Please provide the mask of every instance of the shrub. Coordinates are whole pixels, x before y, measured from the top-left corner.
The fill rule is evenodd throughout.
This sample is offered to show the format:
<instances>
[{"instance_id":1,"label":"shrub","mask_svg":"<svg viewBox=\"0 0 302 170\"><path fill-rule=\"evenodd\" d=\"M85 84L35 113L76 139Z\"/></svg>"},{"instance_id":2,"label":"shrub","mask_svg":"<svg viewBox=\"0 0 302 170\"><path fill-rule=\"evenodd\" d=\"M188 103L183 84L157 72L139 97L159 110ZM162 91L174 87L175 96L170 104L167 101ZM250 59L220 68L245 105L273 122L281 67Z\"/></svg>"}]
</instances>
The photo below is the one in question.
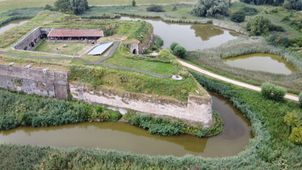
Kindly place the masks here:
<instances>
[{"instance_id":1,"label":"shrub","mask_svg":"<svg viewBox=\"0 0 302 170\"><path fill-rule=\"evenodd\" d=\"M267 98L270 99L278 101L284 100L283 99L286 93L286 89L282 88L283 87L276 86L270 83L263 83L261 87L262 88L261 91L262 95Z\"/></svg>"},{"instance_id":2,"label":"shrub","mask_svg":"<svg viewBox=\"0 0 302 170\"><path fill-rule=\"evenodd\" d=\"M163 46L164 42L159 36L155 36L154 39L152 46L152 50L158 50Z\"/></svg>"},{"instance_id":3,"label":"shrub","mask_svg":"<svg viewBox=\"0 0 302 170\"><path fill-rule=\"evenodd\" d=\"M134 0L132 0L132 4L130 4L134 7L136 7L136 1Z\"/></svg>"},{"instance_id":4,"label":"shrub","mask_svg":"<svg viewBox=\"0 0 302 170\"><path fill-rule=\"evenodd\" d=\"M299 104L302 109L302 91L299 95Z\"/></svg>"},{"instance_id":5,"label":"shrub","mask_svg":"<svg viewBox=\"0 0 302 170\"><path fill-rule=\"evenodd\" d=\"M195 6L192 11L192 14L196 16L203 17L214 16L222 15L226 16L228 14L229 4L224 0L198 0L197 4Z\"/></svg>"},{"instance_id":6,"label":"shrub","mask_svg":"<svg viewBox=\"0 0 302 170\"><path fill-rule=\"evenodd\" d=\"M262 16L256 16L250 19L249 20L247 24L247 30L251 35L255 36L264 35L269 33L269 30L271 23L269 19L265 18Z\"/></svg>"},{"instance_id":7,"label":"shrub","mask_svg":"<svg viewBox=\"0 0 302 170\"><path fill-rule=\"evenodd\" d=\"M238 11L245 13L244 14L248 16L256 15L258 13L257 9L250 7L243 7L243 8Z\"/></svg>"},{"instance_id":8,"label":"shrub","mask_svg":"<svg viewBox=\"0 0 302 170\"><path fill-rule=\"evenodd\" d=\"M174 42L174 44L173 42L170 46L171 51L175 50L174 49L178 44Z\"/></svg>"},{"instance_id":9,"label":"shrub","mask_svg":"<svg viewBox=\"0 0 302 170\"><path fill-rule=\"evenodd\" d=\"M174 49L173 53L175 53L173 54L181 58L185 58L187 54L187 52L185 48L179 45L177 45Z\"/></svg>"},{"instance_id":10,"label":"shrub","mask_svg":"<svg viewBox=\"0 0 302 170\"><path fill-rule=\"evenodd\" d=\"M146 11L153 12L165 12L165 11L162 6L158 5L152 5L146 9L148 10Z\"/></svg>"},{"instance_id":11,"label":"shrub","mask_svg":"<svg viewBox=\"0 0 302 170\"><path fill-rule=\"evenodd\" d=\"M44 10L54 11L55 10L54 7L48 4L44 7Z\"/></svg>"},{"instance_id":12,"label":"shrub","mask_svg":"<svg viewBox=\"0 0 302 170\"><path fill-rule=\"evenodd\" d=\"M71 12L77 15L83 14L89 8L88 5L88 1L86 0L72 0L74 1L66 0L56 0L54 4L56 10L63 12L69 13Z\"/></svg>"},{"instance_id":13,"label":"shrub","mask_svg":"<svg viewBox=\"0 0 302 170\"><path fill-rule=\"evenodd\" d=\"M269 43L275 46L279 46L288 47L292 44L291 43L288 37L288 35L284 34L276 33L274 33L270 35L267 39Z\"/></svg>"},{"instance_id":14,"label":"shrub","mask_svg":"<svg viewBox=\"0 0 302 170\"><path fill-rule=\"evenodd\" d=\"M176 45L173 49L172 53L176 56L180 57L181 58L185 58L187 54L187 52L185 48L179 45Z\"/></svg>"},{"instance_id":15,"label":"shrub","mask_svg":"<svg viewBox=\"0 0 302 170\"><path fill-rule=\"evenodd\" d=\"M156 134L164 136L167 136L178 135L182 133L183 125L182 123L178 122L174 122L164 119L160 118L156 118L148 115L141 115L143 116L137 115L131 115L130 117L129 115L128 122L132 125L137 126L147 130L152 134Z\"/></svg>"},{"instance_id":16,"label":"shrub","mask_svg":"<svg viewBox=\"0 0 302 170\"><path fill-rule=\"evenodd\" d=\"M282 5L284 2L284 0L239 0L242 2L250 4L261 5L267 4L268 5Z\"/></svg>"},{"instance_id":17,"label":"shrub","mask_svg":"<svg viewBox=\"0 0 302 170\"><path fill-rule=\"evenodd\" d=\"M243 12L239 11L237 12L236 12L232 14L231 15L231 19L234 23L235 22L239 23L244 21L245 19L245 14Z\"/></svg>"},{"instance_id":18,"label":"shrub","mask_svg":"<svg viewBox=\"0 0 302 170\"><path fill-rule=\"evenodd\" d=\"M292 131L289 138L290 141L296 144L302 144L302 127L294 127L292 130Z\"/></svg>"},{"instance_id":19,"label":"shrub","mask_svg":"<svg viewBox=\"0 0 302 170\"><path fill-rule=\"evenodd\" d=\"M288 126L292 128L293 127L299 127L301 124L301 117L298 112L291 112L287 113L284 117L284 121Z\"/></svg>"}]
</instances>

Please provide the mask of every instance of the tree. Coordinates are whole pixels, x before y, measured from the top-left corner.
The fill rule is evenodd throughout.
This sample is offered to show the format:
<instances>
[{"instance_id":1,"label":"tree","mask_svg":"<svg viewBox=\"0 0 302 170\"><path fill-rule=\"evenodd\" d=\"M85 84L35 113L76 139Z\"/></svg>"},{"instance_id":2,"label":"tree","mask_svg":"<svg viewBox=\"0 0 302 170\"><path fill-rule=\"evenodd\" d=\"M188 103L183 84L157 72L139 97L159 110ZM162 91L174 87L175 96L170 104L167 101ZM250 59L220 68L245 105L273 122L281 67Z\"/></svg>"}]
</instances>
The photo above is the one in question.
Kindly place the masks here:
<instances>
[{"instance_id":1,"label":"tree","mask_svg":"<svg viewBox=\"0 0 302 170\"><path fill-rule=\"evenodd\" d=\"M54 4L56 10L66 13L73 13L77 15L84 13L89 7L88 5L88 1L86 0L57 0Z\"/></svg>"},{"instance_id":2,"label":"tree","mask_svg":"<svg viewBox=\"0 0 302 170\"><path fill-rule=\"evenodd\" d=\"M258 15L259 16L256 16L250 19L247 24L247 31L251 33L250 34L255 36L264 35L268 33L269 31L269 30L271 23L269 19L268 21L268 19Z\"/></svg>"},{"instance_id":3,"label":"tree","mask_svg":"<svg viewBox=\"0 0 302 170\"><path fill-rule=\"evenodd\" d=\"M290 128L297 127L301 126L301 117L299 113L295 112L290 112L286 114L284 118L284 121Z\"/></svg>"},{"instance_id":4,"label":"tree","mask_svg":"<svg viewBox=\"0 0 302 170\"><path fill-rule=\"evenodd\" d=\"M263 83L261 87L262 88L261 90L261 94L265 97L269 99L277 101L281 101L283 100L286 93L286 89L282 88L283 87L276 86L270 83Z\"/></svg>"},{"instance_id":5,"label":"tree","mask_svg":"<svg viewBox=\"0 0 302 170\"><path fill-rule=\"evenodd\" d=\"M171 45L171 50L174 55L179 57L181 58L185 58L187 54L187 53L186 49L178 44L174 43Z\"/></svg>"},{"instance_id":6,"label":"tree","mask_svg":"<svg viewBox=\"0 0 302 170\"><path fill-rule=\"evenodd\" d=\"M232 14L231 15L231 20L234 22L238 22L239 23L244 21L246 16L245 15L242 11L238 11Z\"/></svg>"},{"instance_id":7,"label":"tree","mask_svg":"<svg viewBox=\"0 0 302 170\"><path fill-rule=\"evenodd\" d=\"M286 0L284 4L284 7L288 9L298 10L302 10L302 0Z\"/></svg>"},{"instance_id":8,"label":"tree","mask_svg":"<svg viewBox=\"0 0 302 170\"><path fill-rule=\"evenodd\" d=\"M135 7L136 7L136 1L134 0L132 0L132 6Z\"/></svg>"},{"instance_id":9,"label":"tree","mask_svg":"<svg viewBox=\"0 0 302 170\"><path fill-rule=\"evenodd\" d=\"M192 9L192 14L196 16L203 17L214 16L222 15L226 16L228 13L229 6L227 2L224 0L198 0L198 1L193 10Z\"/></svg>"}]
</instances>

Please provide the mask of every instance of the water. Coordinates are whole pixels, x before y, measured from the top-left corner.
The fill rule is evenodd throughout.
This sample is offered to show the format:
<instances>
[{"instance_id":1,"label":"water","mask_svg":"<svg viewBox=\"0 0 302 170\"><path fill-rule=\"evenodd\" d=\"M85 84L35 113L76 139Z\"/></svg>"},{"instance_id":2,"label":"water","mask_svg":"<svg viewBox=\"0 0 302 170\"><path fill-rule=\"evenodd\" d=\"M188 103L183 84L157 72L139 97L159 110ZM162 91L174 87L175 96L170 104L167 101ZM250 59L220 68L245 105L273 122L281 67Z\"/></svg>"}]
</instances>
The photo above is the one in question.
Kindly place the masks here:
<instances>
[{"instance_id":1,"label":"water","mask_svg":"<svg viewBox=\"0 0 302 170\"><path fill-rule=\"evenodd\" d=\"M189 154L207 156L226 156L235 155L244 149L250 138L250 127L247 120L241 116L242 115L227 102L217 96L213 96L214 105L214 109L221 113L225 124L224 131L219 135L215 137L207 138L202 139L188 135L175 136L169 137L163 137L154 135L150 135L147 131L124 123L86 123L56 127L46 128L19 128L7 131L2 131L0 134L0 141L4 143L19 144L65 147L78 147L93 148L112 149L137 153L153 155L170 155L181 156Z\"/></svg>"},{"instance_id":2,"label":"water","mask_svg":"<svg viewBox=\"0 0 302 170\"><path fill-rule=\"evenodd\" d=\"M225 60L225 63L230 66L233 67L249 70L256 71L260 71L277 74L281 74L288 75L292 74L295 70L294 70L293 66L292 66L278 56L277 55L261 53L254 53L256 54L252 54L235 57L230 58Z\"/></svg>"},{"instance_id":3,"label":"water","mask_svg":"<svg viewBox=\"0 0 302 170\"><path fill-rule=\"evenodd\" d=\"M228 41L236 39L237 37L236 33L228 30L224 29L208 24L188 24L168 23L160 20L146 19L142 19L126 17L122 17L121 20L143 20L152 24L154 30L154 34L159 36L163 39L164 43L164 48L169 48L172 43L174 42L178 43L190 51L193 51L205 49L217 47L224 43L228 42Z\"/></svg>"},{"instance_id":4,"label":"water","mask_svg":"<svg viewBox=\"0 0 302 170\"><path fill-rule=\"evenodd\" d=\"M0 27L0 34L1 34L17 26L20 26L28 22L27 20L17 20L19 21L15 21L11 22L8 24L4 26Z\"/></svg>"}]
</instances>

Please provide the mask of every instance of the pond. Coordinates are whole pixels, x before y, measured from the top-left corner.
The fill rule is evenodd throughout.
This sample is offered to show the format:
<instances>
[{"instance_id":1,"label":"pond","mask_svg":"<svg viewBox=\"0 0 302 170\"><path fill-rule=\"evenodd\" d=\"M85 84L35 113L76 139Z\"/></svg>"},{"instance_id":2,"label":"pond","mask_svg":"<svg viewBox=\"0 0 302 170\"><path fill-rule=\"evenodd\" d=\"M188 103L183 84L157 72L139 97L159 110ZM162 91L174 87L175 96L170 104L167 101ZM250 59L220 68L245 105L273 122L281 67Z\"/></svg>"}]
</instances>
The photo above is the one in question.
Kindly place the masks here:
<instances>
[{"instance_id":1,"label":"pond","mask_svg":"<svg viewBox=\"0 0 302 170\"><path fill-rule=\"evenodd\" d=\"M10 23L1 27L0 28L0 34L1 34L13 28L13 27L20 26L23 24L27 23L29 21L25 20L19 20L11 22Z\"/></svg>"},{"instance_id":2,"label":"pond","mask_svg":"<svg viewBox=\"0 0 302 170\"><path fill-rule=\"evenodd\" d=\"M224 130L219 136L208 138L199 138L188 135L175 136L169 137L162 137L154 135L150 135L147 131L124 123L86 123L56 127L46 128L19 128L12 130L0 132L0 143L23 144L63 147L78 147L93 148L112 149L136 153L154 155L170 155L181 156L189 154L206 156L211 157L215 157L235 155L244 149L244 148L248 143L251 136L251 130L248 121L235 109L227 102L217 96L213 95L214 106L213 106L216 111L220 112L224 121Z\"/></svg>"},{"instance_id":3,"label":"pond","mask_svg":"<svg viewBox=\"0 0 302 170\"><path fill-rule=\"evenodd\" d=\"M295 70L293 66L288 63L279 56L273 54L261 53L254 53L256 54L252 54L235 57L230 58L225 60L225 64L230 65L228 66L244 69L246 70L259 71L277 74L281 74L288 75L292 74Z\"/></svg>"},{"instance_id":4,"label":"pond","mask_svg":"<svg viewBox=\"0 0 302 170\"><path fill-rule=\"evenodd\" d=\"M147 22L152 24L154 30L154 34L159 36L163 39L164 43L164 48L169 48L172 43L174 42L178 43L184 47L189 51L193 51L212 48L217 47L224 43L228 42L228 41L236 39L238 35L237 33L208 24L190 24L168 23L161 20L147 19L134 18L126 17L122 17L121 20L143 20Z\"/></svg>"}]
</instances>

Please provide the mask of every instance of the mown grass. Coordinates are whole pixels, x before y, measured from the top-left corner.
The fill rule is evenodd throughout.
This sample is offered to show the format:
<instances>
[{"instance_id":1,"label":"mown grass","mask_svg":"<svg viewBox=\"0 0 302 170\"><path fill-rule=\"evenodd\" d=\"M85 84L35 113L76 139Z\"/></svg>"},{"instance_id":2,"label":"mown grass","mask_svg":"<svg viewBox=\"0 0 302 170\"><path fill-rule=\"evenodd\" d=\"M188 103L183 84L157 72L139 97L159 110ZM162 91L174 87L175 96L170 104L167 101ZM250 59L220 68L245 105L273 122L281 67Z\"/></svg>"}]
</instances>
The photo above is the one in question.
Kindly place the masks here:
<instances>
[{"instance_id":1,"label":"mown grass","mask_svg":"<svg viewBox=\"0 0 302 170\"><path fill-rule=\"evenodd\" d=\"M56 42L42 41L35 49L35 51L45 52L52 53L60 54L73 55L80 55L83 50L84 49L90 46L92 47L92 45L90 44L85 43L69 42L68 43L64 42Z\"/></svg>"}]
</instances>

